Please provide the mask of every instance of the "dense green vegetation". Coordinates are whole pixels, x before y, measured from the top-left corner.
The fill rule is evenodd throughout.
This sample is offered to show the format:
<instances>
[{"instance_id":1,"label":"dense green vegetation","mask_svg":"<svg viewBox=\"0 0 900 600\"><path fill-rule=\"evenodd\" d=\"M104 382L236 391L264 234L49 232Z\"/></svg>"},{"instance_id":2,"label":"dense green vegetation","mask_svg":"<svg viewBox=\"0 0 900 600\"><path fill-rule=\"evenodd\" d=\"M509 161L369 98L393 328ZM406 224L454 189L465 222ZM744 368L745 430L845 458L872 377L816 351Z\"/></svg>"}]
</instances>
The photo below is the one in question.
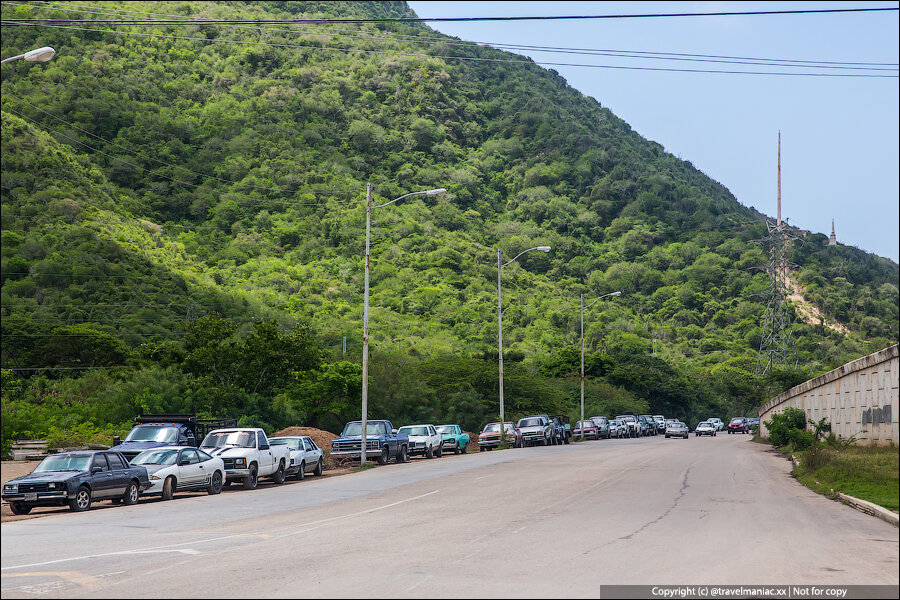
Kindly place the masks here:
<instances>
[{"instance_id":1,"label":"dense green vegetation","mask_svg":"<svg viewBox=\"0 0 900 600\"><path fill-rule=\"evenodd\" d=\"M602 300L586 314L587 410L593 414L629 409L662 413L688 420L747 412L771 393L898 340L898 265L848 246L828 247L826 237L793 230L794 279L821 319L794 323L801 371L753 378L766 281L763 216L739 204L726 188L637 134L596 100L582 95L557 74L494 49L460 45L420 24L343 24L293 27L115 26L117 33L7 25L2 31L3 57L45 44L58 48L57 58L43 65L12 63L2 69L2 368L4 443L15 436L69 436L76 429L123 427L136 408L198 411L276 427L303 423L333 429L356 412L359 399L365 183L374 183L378 204L411 191L445 186L450 192L441 198L411 198L373 212L371 411L398 421L457 421L472 430L496 412L496 248L509 258L532 245L551 245L552 253L529 253L503 270L507 405L510 413L577 411L579 301L620 289L623 296ZM103 7L198 17L382 16L411 14L403 2L109 2ZM105 18L44 7L2 6L3 17Z\"/></svg>"}]
</instances>

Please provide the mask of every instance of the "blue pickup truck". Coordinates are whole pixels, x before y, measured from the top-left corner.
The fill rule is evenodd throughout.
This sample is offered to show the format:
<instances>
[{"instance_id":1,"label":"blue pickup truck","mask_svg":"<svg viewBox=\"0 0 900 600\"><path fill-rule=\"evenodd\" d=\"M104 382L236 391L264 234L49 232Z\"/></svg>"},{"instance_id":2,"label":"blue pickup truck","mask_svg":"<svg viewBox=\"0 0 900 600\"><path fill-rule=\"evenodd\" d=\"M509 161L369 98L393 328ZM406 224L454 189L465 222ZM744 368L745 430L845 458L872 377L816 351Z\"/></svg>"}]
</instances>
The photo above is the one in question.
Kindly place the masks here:
<instances>
[{"instance_id":1,"label":"blue pickup truck","mask_svg":"<svg viewBox=\"0 0 900 600\"><path fill-rule=\"evenodd\" d=\"M409 461L409 441L407 435L399 435L388 420L366 420L366 458L377 458L379 464L384 465L393 457L398 463ZM362 421L352 421L346 424L340 437L332 441L332 449L331 456L335 457L360 458L361 452Z\"/></svg>"}]
</instances>

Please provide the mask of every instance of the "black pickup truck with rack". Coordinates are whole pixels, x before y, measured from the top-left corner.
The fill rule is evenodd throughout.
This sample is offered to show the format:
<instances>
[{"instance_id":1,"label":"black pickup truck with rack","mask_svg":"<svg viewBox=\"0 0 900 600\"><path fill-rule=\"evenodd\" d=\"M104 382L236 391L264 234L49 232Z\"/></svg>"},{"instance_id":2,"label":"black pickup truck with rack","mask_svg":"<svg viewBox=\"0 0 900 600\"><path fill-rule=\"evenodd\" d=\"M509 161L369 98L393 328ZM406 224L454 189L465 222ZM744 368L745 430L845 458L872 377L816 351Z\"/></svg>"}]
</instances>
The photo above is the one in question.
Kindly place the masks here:
<instances>
[{"instance_id":1,"label":"black pickup truck with rack","mask_svg":"<svg viewBox=\"0 0 900 600\"><path fill-rule=\"evenodd\" d=\"M196 414L144 414L142 410L134 419L135 425L124 440L114 436L112 451L117 451L126 457L129 461L146 449L168 446L189 446L198 447L200 443L209 432L217 429L236 426L236 419L199 419Z\"/></svg>"}]
</instances>

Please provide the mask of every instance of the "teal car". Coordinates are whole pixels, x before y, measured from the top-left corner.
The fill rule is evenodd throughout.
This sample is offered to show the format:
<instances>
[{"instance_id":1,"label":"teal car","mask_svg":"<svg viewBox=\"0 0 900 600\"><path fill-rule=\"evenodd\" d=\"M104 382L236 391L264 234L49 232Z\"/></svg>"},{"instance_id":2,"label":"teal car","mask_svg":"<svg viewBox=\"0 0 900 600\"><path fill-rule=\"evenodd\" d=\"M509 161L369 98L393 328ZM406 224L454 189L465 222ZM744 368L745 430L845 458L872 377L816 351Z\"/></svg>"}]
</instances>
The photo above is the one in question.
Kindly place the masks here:
<instances>
[{"instance_id":1,"label":"teal car","mask_svg":"<svg viewBox=\"0 0 900 600\"><path fill-rule=\"evenodd\" d=\"M435 428L442 435L443 441L443 445L444 451L452 450L456 454L467 452L467 446L470 440L469 434L463 431L459 425L440 425Z\"/></svg>"}]
</instances>

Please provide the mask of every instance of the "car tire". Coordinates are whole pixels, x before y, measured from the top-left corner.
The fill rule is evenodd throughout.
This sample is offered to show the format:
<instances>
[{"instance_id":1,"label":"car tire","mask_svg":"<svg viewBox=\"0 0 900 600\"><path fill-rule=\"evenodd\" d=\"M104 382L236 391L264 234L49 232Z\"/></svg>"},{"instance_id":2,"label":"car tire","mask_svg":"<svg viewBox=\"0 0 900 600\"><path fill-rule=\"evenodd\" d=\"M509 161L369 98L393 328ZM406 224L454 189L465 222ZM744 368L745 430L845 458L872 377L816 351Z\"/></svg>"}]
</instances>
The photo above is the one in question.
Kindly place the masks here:
<instances>
[{"instance_id":1,"label":"car tire","mask_svg":"<svg viewBox=\"0 0 900 600\"><path fill-rule=\"evenodd\" d=\"M466 454L467 452L467 445L463 445L460 450L460 451L462 454ZM514 443L514 447L516 447L516 443Z\"/></svg>"},{"instance_id":2,"label":"car tire","mask_svg":"<svg viewBox=\"0 0 900 600\"><path fill-rule=\"evenodd\" d=\"M166 479L163 485L162 492L161 496L163 500L172 500L174 496L174 493L176 485L175 479L172 475L166 478Z\"/></svg>"},{"instance_id":3,"label":"car tire","mask_svg":"<svg viewBox=\"0 0 900 600\"><path fill-rule=\"evenodd\" d=\"M215 495L220 494L223 488L223 476L220 471L216 470L213 474L207 489L208 495Z\"/></svg>"},{"instance_id":4,"label":"car tire","mask_svg":"<svg viewBox=\"0 0 900 600\"><path fill-rule=\"evenodd\" d=\"M323 463L323 459L320 457L314 470L314 475L318 476L322 476L323 474L324 467Z\"/></svg>"},{"instance_id":5,"label":"car tire","mask_svg":"<svg viewBox=\"0 0 900 600\"><path fill-rule=\"evenodd\" d=\"M434 458L434 452L433 448L429 446L426 450L425 453L425 458L430 459Z\"/></svg>"},{"instance_id":6,"label":"car tire","mask_svg":"<svg viewBox=\"0 0 900 600\"><path fill-rule=\"evenodd\" d=\"M388 464L389 458L389 450L387 446L382 448L382 452L378 459L378 465L384 465Z\"/></svg>"},{"instance_id":7,"label":"car tire","mask_svg":"<svg viewBox=\"0 0 900 600\"><path fill-rule=\"evenodd\" d=\"M435 453L436 457L441 458L443 454L443 445L440 445Z\"/></svg>"},{"instance_id":8,"label":"car tire","mask_svg":"<svg viewBox=\"0 0 900 600\"><path fill-rule=\"evenodd\" d=\"M407 447L401 445L398 451L398 454L396 458L396 461L398 464L408 462L409 459ZM321 460L320 463L321 466Z\"/></svg>"},{"instance_id":9,"label":"car tire","mask_svg":"<svg viewBox=\"0 0 900 600\"><path fill-rule=\"evenodd\" d=\"M305 479L305 461L301 461L300 467L298 472L295 475L295 479L299 481L301 481Z\"/></svg>"},{"instance_id":10,"label":"car tire","mask_svg":"<svg viewBox=\"0 0 900 600\"><path fill-rule=\"evenodd\" d=\"M459 446L458 443L454 446L453 451L454 455L458 455L460 452L461 451Z\"/></svg>"},{"instance_id":11,"label":"car tire","mask_svg":"<svg viewBox=\"0 0 900 600\"><path fill-rule=\"evenodd\" d=\"M140 494L140 490L138 485L135 480L130 481L122 498L122 502L126 505L132 505L137 504Z\"/></svg>"},{"instance_id":12,"label":"car tire","mask_svg":"<svg viewBox=\"0 0 900 600\"><path fill-rule=\"evenodd\" d=\"M279 466L275 473L272 476L272 481L276 484L280 484L284 483L285 479L285 465L283 460L279 462Z\"/></svg>"},{"instance_id":13,"label":"car tire","mask_svg":"<svg viewBox=\"0 0 900 600\"><path fill-rule=\"evenodd\" d=\"M480 452L484 452L485 451L485 447L481 447L480 445L479 450Z\"/></svg>"},{"instance_id":14,"label":"car tire","mask_svg":"<svg viewBox=\"0 0 900 600\"><path fill-rule=\"evenodd\" d=\"M33 507L19 502L10 502L9 504L11 512L15 515L26 515L30 513Z\"/></svg>"},{"instance_id":15,"label":"car tire","mask_svg":"<svg viewBox=\"0 0 900 600\"><path fill-rule=\"evenodd\" d=\"M258 482L258 469L256 464L251 464L249 468L249 473L247 477L243 480L243 489L248 490L252 490L257 488Z\"/></svg>"},{"instance_id":16,"label":"car tire","mask_svg":"<svg viewBox=\"0 0 900 600\"><path fill-rule=\"evenodd\" d=\"M69 506L72 511L79 512L89 510L91 506L91 491L86 486L82 486L77 491L74 498L69 501Z\"/></svg>"}]
</instances>

